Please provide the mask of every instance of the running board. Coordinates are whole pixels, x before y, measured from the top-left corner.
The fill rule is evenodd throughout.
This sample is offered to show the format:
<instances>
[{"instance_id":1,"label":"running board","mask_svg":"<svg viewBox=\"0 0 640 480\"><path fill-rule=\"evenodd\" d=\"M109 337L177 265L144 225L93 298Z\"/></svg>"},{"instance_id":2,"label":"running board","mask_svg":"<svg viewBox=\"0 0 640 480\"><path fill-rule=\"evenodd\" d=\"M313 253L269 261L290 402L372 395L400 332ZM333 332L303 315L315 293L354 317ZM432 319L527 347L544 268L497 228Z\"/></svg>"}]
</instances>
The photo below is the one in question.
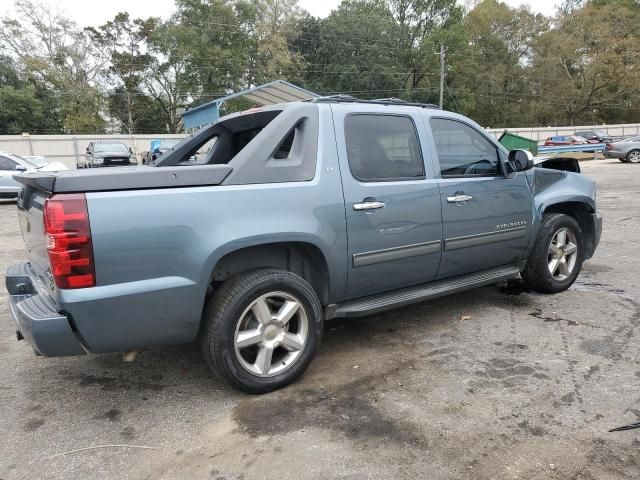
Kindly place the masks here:
<instances>
[{"instance_id":1,"label":"running board","mask_svg":"<svg viewBox=\"0 0 640 480\"><path fill-rule=\"evenodd\" d=\"M416 286L348 301L340 304L327 306L325 318L330 319L336 317L354 317L372 314L386 310L429 300L455 293L515 278L519 275L521 269L517 266L507 266L442 280L423 285Z\"/></svg>"}]
</instances>

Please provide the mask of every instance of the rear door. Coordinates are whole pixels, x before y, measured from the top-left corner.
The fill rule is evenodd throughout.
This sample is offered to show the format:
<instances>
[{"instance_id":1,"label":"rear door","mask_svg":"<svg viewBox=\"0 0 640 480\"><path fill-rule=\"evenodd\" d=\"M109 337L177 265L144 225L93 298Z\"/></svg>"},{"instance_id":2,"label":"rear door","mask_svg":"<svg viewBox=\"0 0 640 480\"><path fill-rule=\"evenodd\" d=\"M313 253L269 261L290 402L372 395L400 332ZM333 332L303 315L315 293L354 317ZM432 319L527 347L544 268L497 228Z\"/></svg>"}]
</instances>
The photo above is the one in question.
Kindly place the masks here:
<instances>
[{"instance_id":1,"label":"rear door","mask_svg":"<svg viewBox=\"0 0 640 480\"><path fill-rule=\"evenodd\" d=\"M440 259L442 232L440 198L437 184L431 163L425 164L427 144L423 141L426 132L416 109L406 107L357 105L358 110L354 112L354 104L346 105L332 105L345 201L348 238L348 277L347 298L355 298L427 282L435 278Z\"/></svg>"},{"instance_id":2,"label":"rear door","mask_svg":"<svg viewBox=\"0 0 640 480\"><path fill-rule=\"evenodd\" d=\"M522 171L509 178L503 175L500 160L501 151L496 143L474 125L457 118L440 118L433 116L429 121L438 161L440 190L442 206L444 247L438 278L443 278L470 273L490 268L514 263L524 258L532 225L533 213L533 198L525 175Z\"/></svg>"}]
</instances>

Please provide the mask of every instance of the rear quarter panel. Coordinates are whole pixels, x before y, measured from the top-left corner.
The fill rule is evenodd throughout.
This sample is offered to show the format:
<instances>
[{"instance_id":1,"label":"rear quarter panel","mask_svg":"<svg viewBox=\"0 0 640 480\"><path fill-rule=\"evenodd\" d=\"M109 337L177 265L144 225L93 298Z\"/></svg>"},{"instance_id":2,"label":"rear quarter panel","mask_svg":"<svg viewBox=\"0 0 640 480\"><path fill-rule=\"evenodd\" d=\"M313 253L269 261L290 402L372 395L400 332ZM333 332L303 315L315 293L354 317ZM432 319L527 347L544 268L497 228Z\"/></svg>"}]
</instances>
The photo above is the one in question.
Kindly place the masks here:
<instances>
[{"instance_id":1,"label":"rear quarter panel","mask_svg":"<svg viewBox=\"0 0 640 480\"><path fill-rule=\"evenodd\" d=\"M70 313L85 344L94 352L120 351L148 346L174 344L192 341L197 334L213 269L218 260L229 252L249 246L276 242L299 241L315 244L323 253L330 269L330 299L340 298L346 287L346 237L344 203L330 118L321 115L320 136L316 174L312 181L250 185L240 185L91 193L87 197L95 257L97 286L89 289L59 291L60 302L66 312Z\"/></svg>"}]
</instances>

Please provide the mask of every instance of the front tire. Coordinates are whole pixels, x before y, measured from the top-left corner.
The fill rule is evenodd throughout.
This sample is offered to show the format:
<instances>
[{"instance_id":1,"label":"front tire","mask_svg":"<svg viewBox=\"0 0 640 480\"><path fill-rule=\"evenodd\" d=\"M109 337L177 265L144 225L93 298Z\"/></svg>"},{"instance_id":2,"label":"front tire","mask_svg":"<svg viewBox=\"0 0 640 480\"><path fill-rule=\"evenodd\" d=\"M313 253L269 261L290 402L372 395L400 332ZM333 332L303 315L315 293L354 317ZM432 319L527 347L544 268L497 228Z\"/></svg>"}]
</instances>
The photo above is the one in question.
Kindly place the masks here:
<instances>
[{"instance_id":1,"label":"front tire","mask_svg":"<svg viewBox=\"0 0 640 480\"><path fill-rule=\"evenodd\" d=\"M321 339L323 319L320 302L312 287L302 278L290 272L273 269L259 269L227 280L207 303L203 319L204 324L201 346L205 360L212 371L233 387L246 392L256 394L269 392L289 384L302 375L315 355Z\"/></svg>"},{"instance_id":2,"label":"front tire","mask_svg":"<svg viewBox=\"0 0 640 480\"><path fill-rule=\"evenodd\" d=\"M626 158L626 162L635 164L640 163L640 150L636 149L632 150L627 154Z\"/></svg>"},{"instance_id":3,"label":"front tire","mask_svg":"<svg viewBox=\"0 0 640 480\"><path fill-rule=\"evenodd\" d=\"M577 221L568 214L544 214L537 239L522 276L526 283L536 291L544 293L556 293L568 289L575 281L580 271L583 260L584 236Z\"/></svg>"}]
</instances>

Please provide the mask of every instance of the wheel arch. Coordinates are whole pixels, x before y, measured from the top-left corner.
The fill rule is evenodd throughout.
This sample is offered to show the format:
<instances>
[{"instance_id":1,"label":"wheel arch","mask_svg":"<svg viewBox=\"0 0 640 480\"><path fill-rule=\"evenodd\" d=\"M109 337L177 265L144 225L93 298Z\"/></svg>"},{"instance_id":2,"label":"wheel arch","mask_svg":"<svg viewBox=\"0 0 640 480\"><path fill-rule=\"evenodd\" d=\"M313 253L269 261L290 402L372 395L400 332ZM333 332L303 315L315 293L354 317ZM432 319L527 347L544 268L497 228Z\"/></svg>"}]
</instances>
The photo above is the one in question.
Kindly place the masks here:
<instances>
[{"instance_id":1,"label":"wheel arch","mask_svg":"<svg viewBox=\"0 0 640 480\"><path fill-rule=\"evenodd\" d=\"M236 275L259 268L275 268L292 272L303 278L311 285L318 296L322 305L326 305L329 301L330 295L330 283L329 266L325 255L319 246L309 241L298 240L294 241L273 242L261 242L248 246L244 246L228 249L215 262L210 270L208 286L208 293L213 292L217 285Z\"/></svg>"},{"instance_id":2,"label":"wheel arch","mask_svg":"<svg viewBox=\"0 0 640 480\"><path fill-rule=\"evenodd\" d=\"M594 243L595 228L592 216L595 210L589 203L577 201L566 201L549 205L542 211L542 215L556 213L565 214L575 219L578 223L583 233L583 238L586 243L586 250L587 254L586 258L590 257L594 249Z\"/></svg>"}]
</instances>

